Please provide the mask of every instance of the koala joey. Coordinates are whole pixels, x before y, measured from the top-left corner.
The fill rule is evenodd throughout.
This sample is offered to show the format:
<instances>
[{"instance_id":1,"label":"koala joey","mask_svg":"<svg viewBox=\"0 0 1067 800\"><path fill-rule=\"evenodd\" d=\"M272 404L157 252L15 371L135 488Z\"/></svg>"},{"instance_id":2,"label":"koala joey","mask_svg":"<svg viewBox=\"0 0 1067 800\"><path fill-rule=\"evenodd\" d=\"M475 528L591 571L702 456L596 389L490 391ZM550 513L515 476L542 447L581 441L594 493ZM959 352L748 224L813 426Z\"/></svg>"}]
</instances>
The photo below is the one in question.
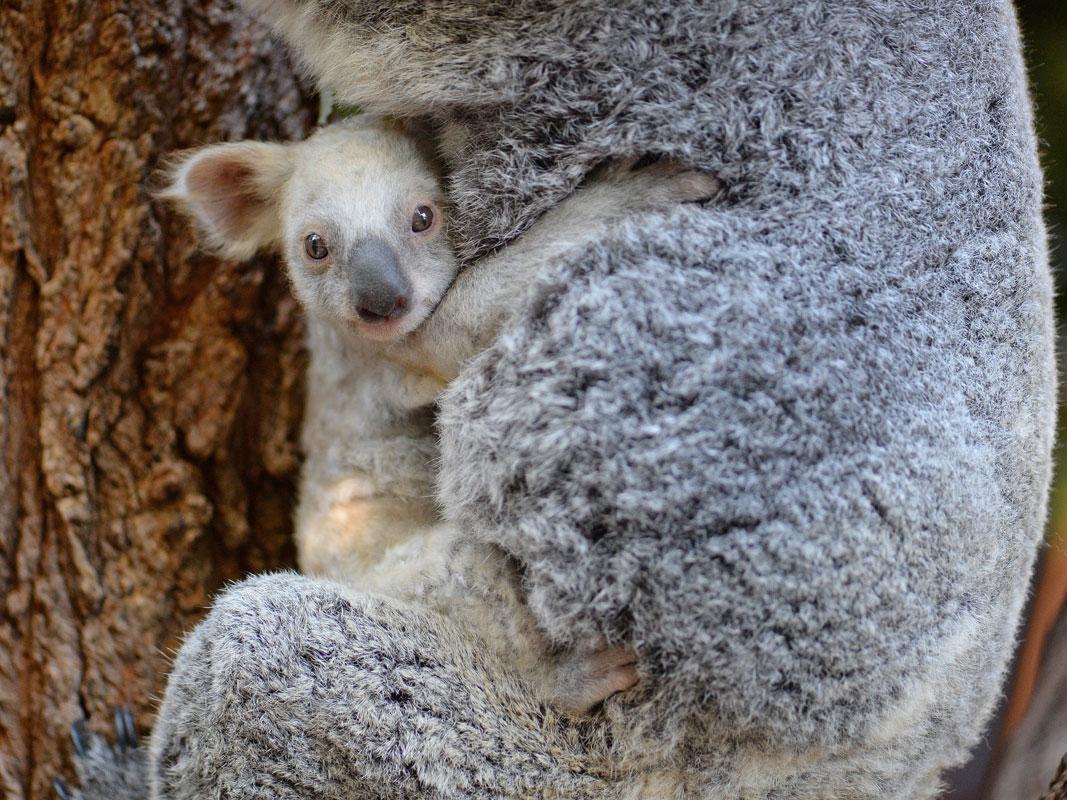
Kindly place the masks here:
<instances>
[{"instance_id":1,"label":"koala joey","mask_svg":"<svg viewBox=\"0 0 1067 800\"><path fill-rule=\"evenodd\" d=\"M407 133L380 120L356 119L328 126L300 143L241 142L203 147L177 156L161 194L198 223L210 247L231 258L246 258L265 248L282 254L294 293L306 312L310 358L307 406L302 438L305 454L295 528L301 569L364 591L384 593L435 609L467 626L551 704L578 714L637 681L632 652L597 642L564 653L549 646L538 632L521 596L521 580L505 555L471 539L440 518L433 497L436 445L432 428L433 400L465 362L488 344L537 278L563 250L596 240L607 224L629 214L705 198L716 192L715 178L663 162L635 170L631 161L607 168L544 216L512 244L461 272L447 242L447 200L430 164Z\"/></svg>"}]
</instances>

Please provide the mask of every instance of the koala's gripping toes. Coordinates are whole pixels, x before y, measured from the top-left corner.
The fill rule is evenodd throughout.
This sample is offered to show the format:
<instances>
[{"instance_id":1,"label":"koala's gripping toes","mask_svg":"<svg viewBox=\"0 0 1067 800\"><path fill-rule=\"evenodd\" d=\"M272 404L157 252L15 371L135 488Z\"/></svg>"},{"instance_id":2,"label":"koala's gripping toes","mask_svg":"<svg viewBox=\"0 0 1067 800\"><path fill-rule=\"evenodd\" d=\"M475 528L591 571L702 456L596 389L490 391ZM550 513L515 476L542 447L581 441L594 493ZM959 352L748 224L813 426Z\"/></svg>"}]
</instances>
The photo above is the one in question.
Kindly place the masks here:
<instances>
[{"instance_id":1,"label":"koala's gripping toes","mask_svg":"<svg viewBox=\"0 0 1067 800\"><path fill-rule=\"evenodd\" d=\"M584 193L588 200L593 193L601 193L617 202L619 207L615 214L662 210L679 203L697 202L714 198L721 190L721 182L711 173L693 170L681 162L670 159L650 160L646 157L632 157L610 161L591 174L579 192Z\"/></svg>"},{"instance_id":2,"label":"koala's gripping toes","mask_svg":"<svg viewBox=\"0 0 1067 800\"><path fill-rule=\"evenodd\" d=\"M127 707L115 708L113 720L115 744L110 744L102 737L89 733L83 721L76 721L70 730L74 764L78 778L79 788L71 788L60 778L54 779L53 784L57 800L148 800L148 753L140 745L132 715Z\"/></svg>"},{"instance_id":3,"label":"koala's gripping toes","mask_svg":"<svg viewBox=\"0 0 1067 800\"><path fill-rule=\"evenodd\" d=\"M577 715L585 714L611 696L635 686L639 678L636 667L636 655L631 649L617 646L604 648L588 655L573 655L562 664L559 671L559 682L555 695L555 705L567 712Z\"/></svg>"}]
</instances>

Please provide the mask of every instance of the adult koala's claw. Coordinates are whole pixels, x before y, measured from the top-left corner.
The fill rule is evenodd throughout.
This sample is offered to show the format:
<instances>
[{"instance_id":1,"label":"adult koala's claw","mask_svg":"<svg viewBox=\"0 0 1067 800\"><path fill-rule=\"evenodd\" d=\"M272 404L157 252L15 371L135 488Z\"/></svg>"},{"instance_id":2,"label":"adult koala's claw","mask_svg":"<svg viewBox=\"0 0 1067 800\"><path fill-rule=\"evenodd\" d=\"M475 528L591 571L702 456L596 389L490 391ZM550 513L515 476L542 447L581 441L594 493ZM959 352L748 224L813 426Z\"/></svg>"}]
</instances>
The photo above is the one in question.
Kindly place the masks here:
<instances>
[{"instance_id":1,"label":"adult koala's claw","mask_svg":"<svg viewBox=\"0 0 1067 800\"><path fill-rule=\"evenodd\" d=\"M71 792L69 788L63 780L59 778L55 778L52 783L53 788L56 795L59 800L74 800L74 796Z\"/></svg>"},{"instance_id":2,"label":"adult koala's claw","mask_svg":"<svg viewBox=\"0 0 1067 800\"><path fill-rule=\"evenodd\" d=\"M74 764L80 788L72 788L63 780L58 778L52 782L56 800L148 800L149 788L147 761L147 751L139 747L135 721L130 709L126 706L117 706L113 712L114 745L105 738L91 733L84 720L78 720L72 725L70 733Z\"/></svg>"},{"instance_id":3,"label":"adult koala's claw","mask_svg":"<svg viewBox=\"0 0 1067 800\"><path fill-rule=\"evenodd\" d=\"M89 742L89 735L86 729L84 719L79 719L72 724L70 731L70 736L75 753L79 756L86 756L88 752Z\"/></svg>"},{"instance_id":4,"label":"adult koala's claw","mask_svg":"<svg viewBox=\"0 0 1067 800\"><path fill-rule=\"evenodd\" d=\"M137 748L139 744L133 715L128 706L123 705L115 708L113 713L116 742L117 746L123 751Z\"/></svg>"}]
</instances>

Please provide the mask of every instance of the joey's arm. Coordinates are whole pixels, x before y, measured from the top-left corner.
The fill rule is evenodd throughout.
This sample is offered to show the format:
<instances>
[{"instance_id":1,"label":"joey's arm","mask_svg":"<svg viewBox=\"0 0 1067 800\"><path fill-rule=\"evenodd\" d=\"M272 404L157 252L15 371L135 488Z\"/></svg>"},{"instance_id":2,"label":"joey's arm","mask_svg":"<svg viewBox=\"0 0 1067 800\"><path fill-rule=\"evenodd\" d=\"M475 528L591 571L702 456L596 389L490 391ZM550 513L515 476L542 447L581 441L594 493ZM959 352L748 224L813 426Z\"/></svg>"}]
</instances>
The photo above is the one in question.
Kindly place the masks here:
<instances>
[{"instance_id":1,"label":"joey's arm","mask_svg":"<svg viewBox=\"0 0 1067 800\"><path fill-rule=\"evenodd\" d=\"M489 344L530 283L544 270L550 261L541 253L517 243L516 250L509 248L482 259L461 272L433 314L413 336L412 345L419 363L428 367L432 373L445 382L451 381L458 373L461 366Z\"/></svg>"},{"instance_id":2,"label":"joey's arm","mask_svg":"<svg viewBox=\"0 0 1067 800\"><path fill-rule=\"evenodd\" d=\"M666 161L632 170L632 162L622 161L596 171L576 192L543 214L521 237L462 271L430 319L416 335L416 345L437 374L447 380L454 378L463 364L488 346L519 304L530 286L566 253L605 238L612 225L632 216L668 209L682 203L699 201L714 196L719 189L717 178L707 173L688 171L678 163Z\"/></svg>"}]
</instances>

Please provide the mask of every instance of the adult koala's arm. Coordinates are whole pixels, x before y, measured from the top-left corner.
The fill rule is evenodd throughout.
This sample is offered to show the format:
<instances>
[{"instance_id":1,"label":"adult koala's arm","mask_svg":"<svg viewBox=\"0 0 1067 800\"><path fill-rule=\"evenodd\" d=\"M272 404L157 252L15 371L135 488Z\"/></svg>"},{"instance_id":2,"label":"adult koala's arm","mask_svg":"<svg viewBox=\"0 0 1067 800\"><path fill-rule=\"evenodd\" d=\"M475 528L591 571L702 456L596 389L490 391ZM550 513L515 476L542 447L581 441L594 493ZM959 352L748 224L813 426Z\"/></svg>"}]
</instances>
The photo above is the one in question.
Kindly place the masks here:
<instances>
[{"instance_id":1,"label":"adult koala's arm","mask_svg":"<svg viewBox=\"0 0 1067 800\"><path fill-rule=\"evenodd\" d=\"M667 717L710 713L728 731L780 743L845 744L910 729L913 749L936 767L958 759L985 719L1003 669L1044 515L1053 414L1050 288L1040 216L1040 179L1013 14L1009 2L871 0L630 3L317 3L247 0L293 43L302 60L345 101L404 116L429 116L440 128L449 160L454 233L460 254L474 258L511 239L604 158L651 151L714 172L726 187L717 207L640 220L559 265L513 330L465 370L444 403L442 497L449 515L517 556L525 566L531 605L549 634L562 641L597 633L634 645Z\"/></svg>"}]
</instances>

